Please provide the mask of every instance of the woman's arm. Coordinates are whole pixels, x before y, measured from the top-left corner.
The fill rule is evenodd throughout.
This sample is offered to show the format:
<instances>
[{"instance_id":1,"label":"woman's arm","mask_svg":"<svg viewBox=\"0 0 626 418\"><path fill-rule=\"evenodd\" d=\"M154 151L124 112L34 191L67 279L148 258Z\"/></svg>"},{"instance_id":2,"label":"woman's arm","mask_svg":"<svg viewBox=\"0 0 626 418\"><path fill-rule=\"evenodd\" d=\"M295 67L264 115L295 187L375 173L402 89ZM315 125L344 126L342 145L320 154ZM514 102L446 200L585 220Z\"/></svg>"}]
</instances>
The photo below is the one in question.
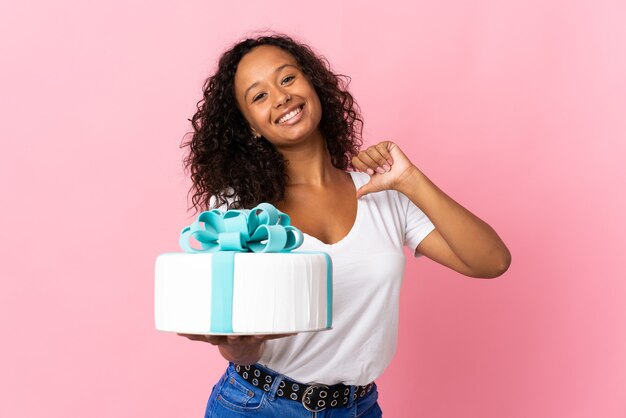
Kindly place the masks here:
<instances>
[{"instance_id":1,"label":"woman's arm","mask_svg":"<svg viewBox=\"0 0 626 418\"><path fill-rule=\"evenodd\" d=\"M419 243L416 251L467 276L485 278L494 278L499 276L507 270L511 262L511 255L504 243L493 229L486 223L466 209L443 192L422 173L414 167L403 176L396 189L407 196L410 200L424 212L437 228Z\"/></svg>"},{"instance_id":2,"label":"woman's arm","mask_svg":"<svg viewBox=\"0 0 626 418\"><path fill-rule=\"evenodd\" d=\"M415 166L408 159L396 144L389 141L384 141L362 152L353 159L353 165L358 169L371 175L370 182L357 191L357 197L373 192L389 189L397 190L405 195L426 214L436 228L419 245L416 251L435 261L470 277L491 278L498 277L507 270L511 262L511 255L504 243L489 225L463 207L447 195L434 184Z\"/></svg>"}]
</instances>

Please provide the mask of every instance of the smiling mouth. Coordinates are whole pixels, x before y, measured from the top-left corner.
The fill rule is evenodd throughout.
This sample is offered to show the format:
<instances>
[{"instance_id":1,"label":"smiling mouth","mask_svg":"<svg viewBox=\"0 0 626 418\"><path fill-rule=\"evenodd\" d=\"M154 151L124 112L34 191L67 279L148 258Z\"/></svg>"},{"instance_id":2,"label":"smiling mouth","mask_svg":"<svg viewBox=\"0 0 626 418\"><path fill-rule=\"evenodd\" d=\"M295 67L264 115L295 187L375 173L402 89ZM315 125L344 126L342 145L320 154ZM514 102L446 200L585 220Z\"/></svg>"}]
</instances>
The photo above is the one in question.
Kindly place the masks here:
<instances>
[{"instance_id":1,"label":"smiling mouth","mask_svg":"<svg viewBox=\"0 0 626 418\"><path fill-rule=\"evenodd\" d=\"M300 105L295 109L287 114L283 116L276 121L277 124L282 124L290 120L300 113L303 109L304 105Z\"/></svg>"}]
</instances>

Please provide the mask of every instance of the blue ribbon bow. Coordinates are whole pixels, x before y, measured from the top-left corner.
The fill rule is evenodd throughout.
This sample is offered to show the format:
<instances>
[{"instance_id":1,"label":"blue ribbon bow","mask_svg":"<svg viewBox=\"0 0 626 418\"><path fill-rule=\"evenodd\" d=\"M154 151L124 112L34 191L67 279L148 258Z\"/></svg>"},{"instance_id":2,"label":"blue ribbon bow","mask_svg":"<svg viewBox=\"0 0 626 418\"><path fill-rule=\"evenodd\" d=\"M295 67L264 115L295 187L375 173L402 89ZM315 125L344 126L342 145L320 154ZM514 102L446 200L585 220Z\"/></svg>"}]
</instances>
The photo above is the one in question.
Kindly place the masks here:
<instances>
[{"instance_id":1,"label":"blue ribbon bow","mask_svg":"<svg viewBox=\"0 0 626 418\"><path fill-rule=\"evenodd\" d=\"M181 231L179 243L182 249L187 252L208 252L227 251L244 252L248 251L257 252L288 252L297 248L303 243L303 235L301 231L290 225L290 219L288 215L281 212L269 203L262 203L251 210L229 210L223 213L217 209L202 212L194 223ZM192 248L190 241L192 237L201 244L201 249Z\"/></svg>"}]
</instances>

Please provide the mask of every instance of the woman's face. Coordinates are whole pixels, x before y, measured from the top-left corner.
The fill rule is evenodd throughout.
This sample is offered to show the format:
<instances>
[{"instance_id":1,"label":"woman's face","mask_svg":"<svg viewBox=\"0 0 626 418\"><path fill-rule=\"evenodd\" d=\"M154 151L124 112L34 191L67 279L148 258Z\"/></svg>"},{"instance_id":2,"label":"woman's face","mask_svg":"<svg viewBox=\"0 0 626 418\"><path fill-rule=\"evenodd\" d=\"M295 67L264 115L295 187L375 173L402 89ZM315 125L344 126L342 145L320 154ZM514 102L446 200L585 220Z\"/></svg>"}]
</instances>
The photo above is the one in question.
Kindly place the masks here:
<instances>
[{"instance_id":1,"label":"woman's face","mask_svg":"<svg viewBox=\"0 0 626 418\"><path fill-rule=\"evenodd\" d=\"M266 45L256 47L241 58L234 79L236 99L240 109L251 128L251 134L263 136L278 148L295 145L309 138L312 134L317 133L322 111L319 98L313 86L301 70L300 66L292 55L278 47Z\"/></svg>"}]
</instances>

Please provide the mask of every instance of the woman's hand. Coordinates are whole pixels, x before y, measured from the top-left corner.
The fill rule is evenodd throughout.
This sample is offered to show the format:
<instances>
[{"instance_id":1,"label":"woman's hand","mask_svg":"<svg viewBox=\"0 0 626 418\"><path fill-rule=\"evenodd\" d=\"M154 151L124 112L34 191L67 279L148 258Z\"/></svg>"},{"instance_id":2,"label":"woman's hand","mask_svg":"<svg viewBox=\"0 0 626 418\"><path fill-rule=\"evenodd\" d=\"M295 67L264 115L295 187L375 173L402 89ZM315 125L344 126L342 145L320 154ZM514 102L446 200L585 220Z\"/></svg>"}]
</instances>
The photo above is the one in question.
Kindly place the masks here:
<instances>
[{"instance_id":1,"label":"woman's hand","mask_svg":"<svg viewBox=\"0 0 626 418\"><path fill-rule=\"evenodd\" d=\"M397 145L390 141L383 141L364 150L352 159L352 163L355 168L370 175L370 181L361 187L357 192L357 199L367 194L384 190L393 189L398 189L402 183L420 172L411 162Z\"/></svg>"},{"instance_id":2,"label":"woman's hand","mask_svg":"<svg viewBox=\"0 0 626 418\"><path fill-rule=\"evenodd\" d=\"M248 365L256 363L260 358L262 354L262 349L265 341L280 338L296 335L295 332L291 334L282 334L262 335L244 336L230 335L226 336L212 335L178 334L191 340L206 342L213 345L217 345L222 356L227 360L234 363L242 365Z\"/></svg>"}]
</instances>

